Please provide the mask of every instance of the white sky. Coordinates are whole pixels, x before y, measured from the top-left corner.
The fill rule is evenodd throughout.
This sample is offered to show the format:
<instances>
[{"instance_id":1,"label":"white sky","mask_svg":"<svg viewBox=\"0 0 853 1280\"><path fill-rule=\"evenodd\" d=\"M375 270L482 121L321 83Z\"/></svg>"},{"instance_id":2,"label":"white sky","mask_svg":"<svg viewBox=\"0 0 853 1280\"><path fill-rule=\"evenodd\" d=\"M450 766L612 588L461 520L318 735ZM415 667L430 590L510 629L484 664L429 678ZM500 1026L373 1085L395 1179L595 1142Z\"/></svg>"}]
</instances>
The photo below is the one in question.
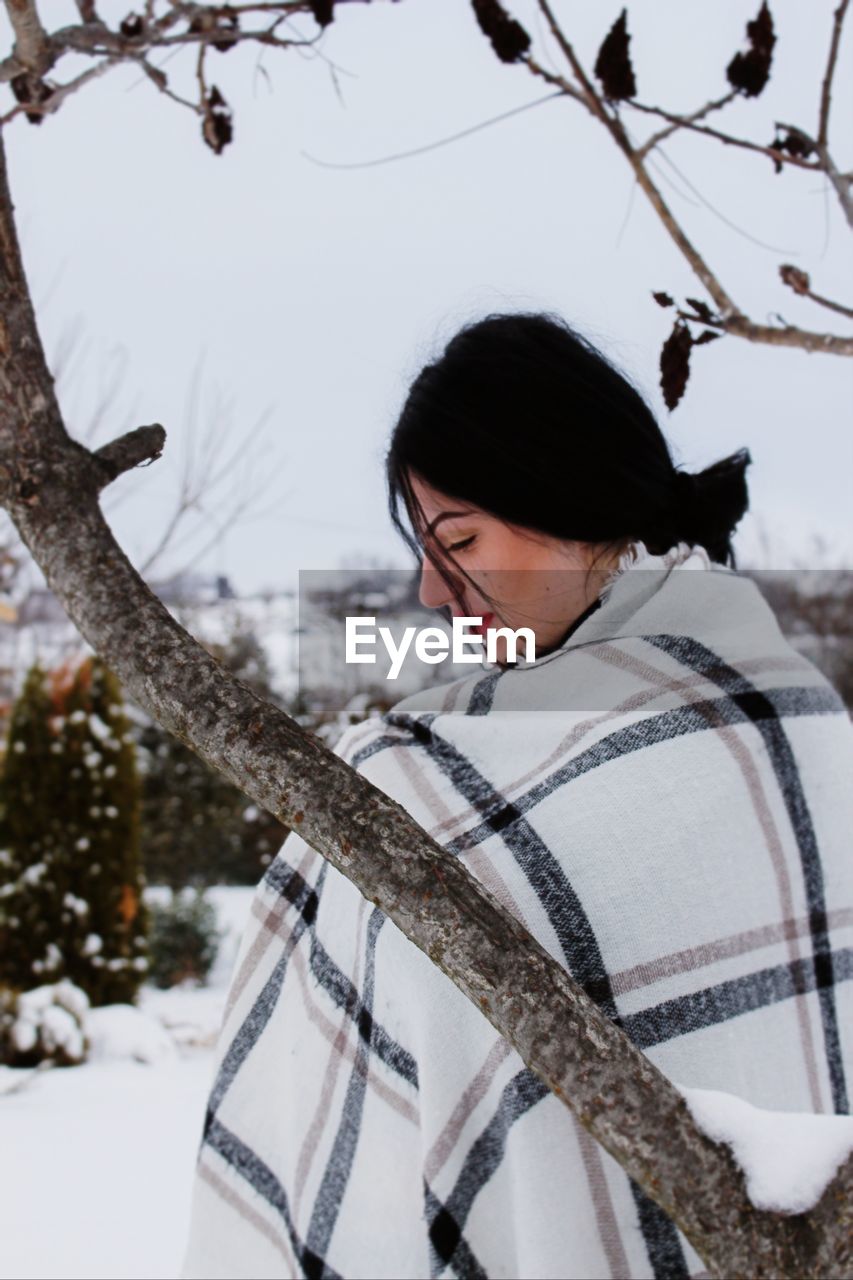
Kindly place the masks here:
<instances>
[{"instance_id":1,"label":"white sky","mask_svg":"<svg viewBox=\"0 0 853 1280\"><path fill-rule=\"evenodd\" d=\"M853 565L853 361L755 346L729 338L697 351L687 398L670 419L659 396L657 360L672 319L649 298L652 288L702 297L700 289L648 206L613 144L574 102L553 101L418 158L352 171L320 168L302 155L351 164L426 144L549 92L522 67L499 64L464 0L341 5L321 48L339 67L340 103L325 61L291 52L252 50L209 55L208 74L235 110L235 142L218 158L201 141L197 117L163 97L134 70L121 68L88 86L37 129L18 119L5 133L24 256L50 358L75 331L83 343L61 394L70 429L81 433L112 367L122 369L120 389L96 442L142 422L161 421L170 433L165 456L119 484L129 493L113 513L116 532L136 562L155 544L166 518L187 439L187 393L201 361L201 443L218 406L230 407L232 449L268 409L267 444L254 462L254 481L235 466L234 485L270 478L256 519L227 534L202 565L229 574L240 591L290 584L298 568L330 568L372 557L409 563L387 520L382 465L385 442L410 380L460 324L496 309L556 308L605 347L647 393L682 464L696 469L744 444L751 448L753 509L737 542L742 557L774 567L815 557L814 537L825 540L825 563ZM774 248L755 246L706 208L662 160L657 170L665 195L736 301L760 321L778 309L793 324L845 332L844 322L778 284L777 265L788 260L810 272L815 290L850 303L853 279L849 231L831 193L811 174L790 170L777 178L769 161L704 139L681 137L666 150L683 175L724 216ZM641 99L691 110L726 90L725 69L759 0L632 0L628 18ZM738 102L720 123L768 142L777 119L814 131L834 0L772 0L778 36L772 81L759 100ZM588 68L621 3L573 4L554 4ZM833 145L841 169L853 168L853 36L848 28L836 81ZM529 0L510 7L527 26L541 61L559 58ZM160 63L174 88L192 94L195 57L188 49ZM75 18L71 0L49 0L41 9L52 26ZM117 22L128 6L100 0L101 15ZM174 569L205 537L176 551ZM646 121L626 111L636 137ZM306 36L314 25L305 17L294 24Z\"/></svg>"}]
</instances>

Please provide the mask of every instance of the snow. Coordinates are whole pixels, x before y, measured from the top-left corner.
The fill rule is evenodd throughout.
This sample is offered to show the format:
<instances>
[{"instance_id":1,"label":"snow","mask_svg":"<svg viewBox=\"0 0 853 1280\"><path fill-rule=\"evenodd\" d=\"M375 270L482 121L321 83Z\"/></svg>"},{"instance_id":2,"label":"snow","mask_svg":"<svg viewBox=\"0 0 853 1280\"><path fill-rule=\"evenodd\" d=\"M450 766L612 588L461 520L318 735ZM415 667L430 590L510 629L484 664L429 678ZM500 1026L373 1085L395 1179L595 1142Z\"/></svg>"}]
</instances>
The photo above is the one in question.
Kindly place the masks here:
<instances>
[{"instance_id":1,"label":"snow","mask_svg":"<svg viewBox=\"0 0 853 1280\"><path fill-rule=\"evenodd\" d=\"M86 1019L86 1030L90 1043L90 1061L125 1060L154 1064L165 1059L174 1059L177 1055L177 1046L162 1022L151 1014L129 1004L117 1004L91 1010Z\"/></svg>"},{"instance_id":2,"label":"snow","mask_svg":"<svg viewBox=\"0 0 853 1280\"><path fill-rule=\"evenodd\" d=\"M41 1016L40 1023L41 1037L48 1055L60 1049L72 1059L81 1059L84 1053L85 1043L83 1033L78 1022L68 1010L57 1006L50 1006Z\"/></svg>"},{"instance_id":3,"label":"snow","mask_svg":"<svg viewBox=\"0 0 853 1280\"><path fill-rule=\"evenodd\" d=\"M679 1087L698 1125L713 1141L727 1143L745 1175L747 1194L757 1208L787 1214L803 1213L815 1205L841 1165L853 1150L853 1117L847 1116L771 1111L756 1107L738 1097L721 1091Z\"/></svg>"},{"instance_id":4,"label":"snow","mask_svg":"<svg viewBox=\"0 0 853 1280\"><path fill-rule=\"evenodd\" d=\"M105 742L112 738L112 732L110 728L101 718L97 713L90 712L89 717L89 727L92 733L101 741Z\"/></svg>"},{"instance_id":5,"label":"snow","mask_svg":"<svg viewBox=\"0 0 853 1280\"><path fill-rule=\"evenodd\" d=\"M0 1101L3 1119L0 1273L5 1277L124 1280L178 1276L184 1248L194 1163L210 1079L210 1054L204 1053L153 1067L121 1060L38 1073L29 1088Z\"/></svg>"},{"instance_id":6,"label":"snow","mask_svg":"<svg viewBox=\"0 0 853 1280\"><path fill-rule=\"evenodd\" d=\"M86 1033L93 1047L84 1066L32 1070L0 1068L0 1278L28 1280L114 1280L163 1280L179 1276L187 1233L194 1168L213 1067L213 1052L231 972L254 889L218 887L209 892L225 934L207 988L181 987L166 991L144 986L138 1006L116 1005L85 1012ZM56 989L72 985L57 983L27 994L35 1005L60 1013ZM146 890L146 897L169 899L167 889ZM63 990L65 1003L74 1002L74 991Z\"/></svg>"},{"instance_id":7,"label":"snow","mask_svg":"<svg viewBox=\"0 0 853 1280\"><path fill-rule=\"evenodd\" d=\"M12 1028L12 1041L20 1053L28 1053L40 1041L48 1056L62 1050L69 1059L80 1061L85 1055L85 1023L88 1013L88 1000L85 994L70 981L64 980L54 984L44 984L21 995L17 1000L16 1019Z\"/></svg>"}]
</instances>

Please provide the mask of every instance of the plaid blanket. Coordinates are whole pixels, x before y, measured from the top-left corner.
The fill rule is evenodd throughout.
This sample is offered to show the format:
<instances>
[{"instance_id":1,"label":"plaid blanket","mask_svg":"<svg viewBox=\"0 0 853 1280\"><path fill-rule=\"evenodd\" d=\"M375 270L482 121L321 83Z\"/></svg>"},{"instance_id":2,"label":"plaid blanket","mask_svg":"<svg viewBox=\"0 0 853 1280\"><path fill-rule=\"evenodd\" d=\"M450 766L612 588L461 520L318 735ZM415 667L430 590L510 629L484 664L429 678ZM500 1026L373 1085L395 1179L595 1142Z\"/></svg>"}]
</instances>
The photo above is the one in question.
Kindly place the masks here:
<instances>
[{"instance_id":1,"label":"plaid blanket","mask_svg":"<svg viewBox=\"0 0 853 1280\"><path fill-rule=\"evenodd\" d=\"M833 688L785 640L754 582L682 544L658 558L638 543L621 563L602 601L558 651L503 670L496 668L412 698L346 732L336 751L406 808L563 962L593 998L668 1076L681 1085L726 1090L760 1106L783 1110L846 1111L853 1068L853 726ZM679 1232L603 1152L452 983L340 874L291 834L257 889L229 994L195 1182L185 1277L681 1277L703 1275L701 1263Z\"/></svg>"}]
</instances>

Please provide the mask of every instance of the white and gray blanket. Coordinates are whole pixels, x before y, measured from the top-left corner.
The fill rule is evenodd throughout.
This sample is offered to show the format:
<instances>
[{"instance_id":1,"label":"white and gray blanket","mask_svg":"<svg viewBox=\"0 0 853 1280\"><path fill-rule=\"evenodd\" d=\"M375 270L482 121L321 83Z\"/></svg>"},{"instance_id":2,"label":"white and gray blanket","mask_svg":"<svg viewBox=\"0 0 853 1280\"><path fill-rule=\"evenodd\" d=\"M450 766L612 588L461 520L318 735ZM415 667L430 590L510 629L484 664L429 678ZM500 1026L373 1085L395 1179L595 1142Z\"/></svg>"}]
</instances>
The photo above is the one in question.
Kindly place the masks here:
<instances>
[{"instance_id":1,"label":"white and gray blanket","mask_svg":"<svg viewBox=\"0 0 853 1280\"><path fill-rule=\"evenodd\" d=\"M336 751L406 808L560 959L598 1003L669 1077L682 1085L730 1091L759 1106L781 1110L846 1111L853 1077L853 726L835 691L786 641L754 583L683 544L656 558L638 543L622 562L599 607L556 652L415 696L346 732ZM230 990L195 1182L185 1277L680 1277L702 1275L702 1265L682 1236L576 1123L478 1011L387 919L295 835L290 835L258 888Z\"/></svg>"}]
</instances>

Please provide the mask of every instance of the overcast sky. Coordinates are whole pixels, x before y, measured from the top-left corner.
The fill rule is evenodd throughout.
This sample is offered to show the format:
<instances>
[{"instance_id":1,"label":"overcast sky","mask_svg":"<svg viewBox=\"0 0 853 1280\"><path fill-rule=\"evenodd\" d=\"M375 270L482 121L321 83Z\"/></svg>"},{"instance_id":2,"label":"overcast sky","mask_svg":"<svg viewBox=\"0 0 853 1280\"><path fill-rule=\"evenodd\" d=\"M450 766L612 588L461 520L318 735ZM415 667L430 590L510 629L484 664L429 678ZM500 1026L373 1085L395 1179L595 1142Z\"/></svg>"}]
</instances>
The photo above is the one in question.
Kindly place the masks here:
<instances>
[{"instance_id":1,"label":"overcast sky","mask_svg":"<svg viewBox=\"0 0 853 1280\"><path fill-rule=\"evenodd\" d=\"M427 144L544 95L548 89L521 67L498 63L464 0L341 5L317 56L241 49L208 58L208 74L235 110L235 142L218 158L201 141L197 117L162 96L134 70L121 68L88 86L37 129L20 119L5 131L11 179L26 263L47 350L53 363L74 334L79 344L59 387L70 430L82 434L112 369L121 377L97 443L135 424L158 421L168 428L167 452L158 463L119 482L128 494L113 510L113 525L136 564L154 546L168 517L189 429L188 396L199 374L198 448L218 415L229 414L228 450L238 449L266 412L265 444L245 447L230 473L239 491L266 482L252 521L227 534L205 557L203 568L229 574L240 591L291 584L298 568L328 568L370 557L409 563L386 518L382 459L386 440L410 380L460 324L497 309L556 309L605 347L648 395L683 466L697 469L744 444L752 450L752 510L736 543L743 557L778 566L814 557L813 538L827 542L826 562L853 566L853 361L724 340L696 352L688 397L670 418L657 388L659 350L672 320L650 300L651 289L703 296L606 134L572 101L549 102L427 154L365 169L322 168L307 158L352 165ZM788 261L809 271L816 291L851 302L853 271L849 232L833 197L815 175L790 169L776 177L769 161L704 139L679 137L655 167L666 197L735 300L759 322L776 312L805 327L846 329L843 322L777 283L778 264ZM678 110L693 109L726 90L725 71L758 0L632 0L629 19L640 98ZM771 83L760 99L736 103L727 128L769 142L777 119L815 131L833 0L773 0L778 39ZM555 4L588 67L622 3L570 4ZM840 168L853 168L853 36L848 28L836 83L833 142ZM547 66L559 59L530 1L513 4ZM160 63L176 89L192 94L194 58L188 49ZM53 0L41 8L51 25L75 20L74 4ZM111 23L126 15L127 4L100 0L99 11ZM176 569L207 536L202 531L170 561ZM645 126L641 117L625 112L636 137ZM308 36L314 24L304 17L293 28Z\"/></svg>"}]
</instances>

